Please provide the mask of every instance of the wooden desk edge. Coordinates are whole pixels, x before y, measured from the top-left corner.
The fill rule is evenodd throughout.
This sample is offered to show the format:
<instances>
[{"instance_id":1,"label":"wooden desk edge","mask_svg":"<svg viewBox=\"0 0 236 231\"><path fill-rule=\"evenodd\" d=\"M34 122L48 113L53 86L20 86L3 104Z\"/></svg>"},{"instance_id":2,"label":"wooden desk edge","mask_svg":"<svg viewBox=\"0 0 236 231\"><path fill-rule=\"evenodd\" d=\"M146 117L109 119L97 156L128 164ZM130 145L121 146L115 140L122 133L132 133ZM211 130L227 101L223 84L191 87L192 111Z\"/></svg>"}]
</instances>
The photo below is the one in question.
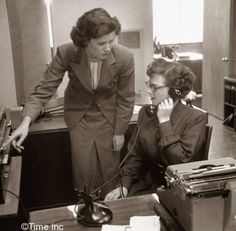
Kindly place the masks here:
<instances>
[{"instance_id":1,"label":"wooden desk edge","mask_svg":"<svg viewBox=\"0 0 236 231\"><path fill-rule=\"evenodd\" d=\"M56 117L48 117L42 118L37 120L31 125L29 133L32 134L38 133L53 132L64 131L68 131L68 128L64 121L64 116L60 116ZM137 120L138 114L133 114L129 124L136 124L137 122Z\"/></svg>"}]
</instances>

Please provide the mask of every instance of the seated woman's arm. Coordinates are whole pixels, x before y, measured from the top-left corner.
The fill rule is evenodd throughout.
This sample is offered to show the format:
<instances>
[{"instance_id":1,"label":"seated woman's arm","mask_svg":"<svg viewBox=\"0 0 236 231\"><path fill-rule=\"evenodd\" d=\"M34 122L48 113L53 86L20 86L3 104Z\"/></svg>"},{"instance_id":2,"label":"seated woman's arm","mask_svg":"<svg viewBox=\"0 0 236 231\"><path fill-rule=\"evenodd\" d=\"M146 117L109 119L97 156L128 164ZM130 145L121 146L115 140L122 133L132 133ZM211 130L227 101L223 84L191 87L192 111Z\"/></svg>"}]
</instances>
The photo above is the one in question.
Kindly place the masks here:
<instances>
[{"instance_id":1,"label":"seated woman's arm","mask_svg":"<svg viewBox=\"0 0 236 231\"><path fill-rule=\"evenodd\" d=\"M205 140L205 131L207 120L207 115L204 113L196 111L196 113L192 113L192 115L186 115L183 114L182 122L187 124L186 125L181 135L178 135L173 132L172 125L170 121L163 123L161 123L157 126L160 139L159 138L158 145L158 153L161 159L165 164L167 166L171 164L175 164L188 162L192 161L197 160L197 156L200 152L204 144ZM190 119L185 117L190 117Z\"/></svg>"},{"instance_id":2,"label":"seated woman's arm","mask_svg":"<svg viewBox=\"0 0 236 231\"><path fill-rule=\"evenodd\" d=\"M133 183L134 182L139 179L140 173L142 169L142 150L139 141L138 135L140 128L142 124L144 113L142 108L139 113L138 122L137 126L132 134L128 144L127 151L128 158L125 160L124 165L121 169L120 174L121 172L121 185L117 187L110 192L106 195L105 200L112 200L120 198L123 196L126 197L128 193L128 191L130 187Z\"/></svg>"}]
</instances>

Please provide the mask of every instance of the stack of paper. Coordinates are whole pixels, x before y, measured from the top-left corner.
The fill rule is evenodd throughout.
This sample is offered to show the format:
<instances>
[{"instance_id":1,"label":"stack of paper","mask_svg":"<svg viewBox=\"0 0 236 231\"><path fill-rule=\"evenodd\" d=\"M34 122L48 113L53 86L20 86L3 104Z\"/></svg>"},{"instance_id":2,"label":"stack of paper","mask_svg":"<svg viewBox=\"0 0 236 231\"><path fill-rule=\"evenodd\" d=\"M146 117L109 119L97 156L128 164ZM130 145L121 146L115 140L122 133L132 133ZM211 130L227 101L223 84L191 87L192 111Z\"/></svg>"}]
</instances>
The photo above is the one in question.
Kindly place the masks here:
<instances>
[{"instance_id":1,"label":"stack of paper","mask_svg":"<svg viewBox=\"0 0 236 231\"><path fill-rule=\"evenodd\" d=\"M115 225L103 225L102 227L102 231L148 231L160 231L160 219L158 216L154 215L155 216L134 216L130 218L130 224L128 225L121 225L123 226Z\"/></svg>"},{"instance_id":2,"label":"stack of paper","mask_svg":"<svg viewBox=\"0 0 236 231\"><path fill-rule=\"evenodd\" d=\"M159 231L160 229L160 217L159 217L155 215L153 216L134 216L130 218L130 226L132 231Z\"/></svg>"}]
</instances>

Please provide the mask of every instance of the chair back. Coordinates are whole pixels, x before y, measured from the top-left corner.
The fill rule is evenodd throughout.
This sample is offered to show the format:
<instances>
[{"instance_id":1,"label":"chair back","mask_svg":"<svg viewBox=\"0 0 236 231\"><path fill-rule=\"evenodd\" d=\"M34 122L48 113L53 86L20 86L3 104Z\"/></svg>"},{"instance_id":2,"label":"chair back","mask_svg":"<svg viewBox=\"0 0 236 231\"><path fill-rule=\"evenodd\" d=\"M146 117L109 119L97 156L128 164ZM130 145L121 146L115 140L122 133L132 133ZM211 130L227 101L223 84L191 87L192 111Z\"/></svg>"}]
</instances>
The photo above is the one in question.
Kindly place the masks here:
<instances>
[{"instance_id":1,"label":"chair back","mask_svg":"<svg viewBox=\"0 0 236 231\"><path fill-rule=\"evenodd\" d=\"M204 145L203 149L203 153L201 157L201 160L208 160L210 145L211 138L212 134L213 126L212 126L208 124L206 124L206 136ZM200 108L193 105L191 101L187 101L186 104L191 107L195 109L199 110L206 114L208 118L208 112Z\"/></svg>"},{"instance_id":2,"label":"chair back","mask_svg":"<svg viewBox=\"0 0 236 231\"><path fill-rule=\"evenodd\" d=\"M205 144L205 146L203 150L203 160L207 160L208 159L210 144L212 134L213 126L212 126L208 124L206 126L206 138L204 146Z\"/></svg>"}]
</instances>

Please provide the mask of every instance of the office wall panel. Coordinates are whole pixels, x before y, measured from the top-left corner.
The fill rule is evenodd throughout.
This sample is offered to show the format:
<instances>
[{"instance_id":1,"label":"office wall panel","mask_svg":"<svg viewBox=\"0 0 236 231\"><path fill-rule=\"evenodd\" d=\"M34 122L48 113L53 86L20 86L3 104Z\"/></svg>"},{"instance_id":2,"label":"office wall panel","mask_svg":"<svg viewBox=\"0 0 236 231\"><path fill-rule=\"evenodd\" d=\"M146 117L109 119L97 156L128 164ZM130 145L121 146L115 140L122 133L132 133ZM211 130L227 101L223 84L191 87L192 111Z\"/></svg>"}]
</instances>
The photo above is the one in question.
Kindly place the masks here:
<instances>
[{"instance_id":1,"label":"office wall panel","mask_svg":"<svg viewBox=\"0 0 236 231\"><path fill-rule=\"evenodd\" d=\"M7 9L11 42L15 76L16 91L17 97L17 103L22 105L25 101L27 96L33 89L34 85L38 82L42 75L47 63L50 61L50 53L48 29L47 21L46 6L44 1L20 0L7 0Z\"/></svg>"},{"instance_id":2,"label":"office wall panel","mask_svg":"<svg viewBox=\"0 0 236 231\"><path fill-rule=\"evenodd\" d=\"M231 22L231 8L233 0L226 0L223 2L219 0L216 1L206 0L204 2L204 32L203 55L203 77L202 81L203 87L203 109L207 110L210 114L215 116L218 118L223 119L224 115L224 76L229 76L229 62L224 62L221 58L229 57L230 45L230 37L232 36L230 32Z\"/></svg>"},{"instance_id":3,"label":"office wall panel","mask_svg":"<svg viewBox=\"0 0 236 231\"><path fill-rule=\"evenodd\" d=\"M1 30L0 37L0 45L1 49L0 62L0 71L1 69L0 76L0 104L10 107L11 106L15 106L16 104L16 95L15 84L14 73L12 57L12 52L10 38L8 19L7 15L6 4L5 0L0 0L0 32Z\"/></svg>"}]
</instances>

